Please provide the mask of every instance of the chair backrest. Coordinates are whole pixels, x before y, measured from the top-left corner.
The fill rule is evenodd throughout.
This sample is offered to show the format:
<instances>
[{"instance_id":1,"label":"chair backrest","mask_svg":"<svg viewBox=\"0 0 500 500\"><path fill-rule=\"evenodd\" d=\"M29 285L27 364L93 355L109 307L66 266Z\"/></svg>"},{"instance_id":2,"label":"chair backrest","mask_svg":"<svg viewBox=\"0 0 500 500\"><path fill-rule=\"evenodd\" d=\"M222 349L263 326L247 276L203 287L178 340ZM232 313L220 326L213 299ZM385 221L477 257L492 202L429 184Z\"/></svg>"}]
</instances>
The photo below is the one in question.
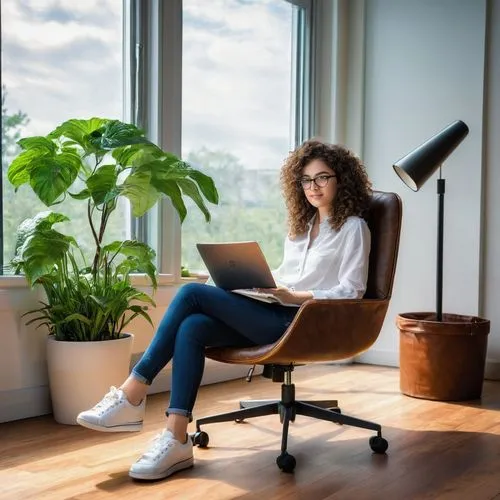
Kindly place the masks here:
<instances>
[{"instance_id":1,"label":"chair backrest","mask_svg":"<svg viewBox=\"0 0 500 500\"><path fill-rule=\"evenodd\" d=\"M364 298L375 299L390 299L391 295L398 254L402 212L402 205L400 197L394 193L374 191L369 209L365 217L371 232L371 249L369 261L369 272L367 288Z\"/></svg>"}]
</instances>

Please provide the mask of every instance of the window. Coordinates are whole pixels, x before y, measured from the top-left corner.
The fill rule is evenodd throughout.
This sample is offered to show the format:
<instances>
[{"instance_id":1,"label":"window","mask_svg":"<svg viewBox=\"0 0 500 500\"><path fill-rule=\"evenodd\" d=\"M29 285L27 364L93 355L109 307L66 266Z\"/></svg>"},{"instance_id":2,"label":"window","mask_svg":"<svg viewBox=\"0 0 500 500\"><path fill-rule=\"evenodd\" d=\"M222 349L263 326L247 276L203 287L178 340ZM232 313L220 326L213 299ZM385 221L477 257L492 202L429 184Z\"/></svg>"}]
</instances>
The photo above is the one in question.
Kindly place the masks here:
<instances>
[{"instance_id":1,"label":"window","mask_svg":"<svg viewBox=\"0 0 500 500\"><path fill-rule=\"evenodd\" d=\"M140 220L132 220L126 202L115 212L110 237L114 239L132 235L152 245L158 252L158 270L165 275L163 282L174 281L180 274L181 263L193 270L203 267L195 246L196 241L255 239L260 242L272 266L279 265L285 227L285 213L279 189L279 169L289 150L309 135L310 111L310 69L311 12L309 0L171 0L167 2L152 0L92 0L76 3L72 0L0 0L2 37L2 195L3 208L2 253L4 269L13 255L16 228L22 219L46 208L23 186L15 196L6 176L7 167L16 152L17 136L45 135L67 118L99 116L134 122L145 129L151 139L161 147L178 154L214 177L221 194L221 205L212 208L212 224L206 224L199 210L191 204L182 230L167 199ZM79 225L87 215L70 200L65 200L60 209L71 216L71 224Z\"/></svg>"},{"instance_id":2,"label":"window","mask_svg":"<svg viewBox=\"0 0 500 500\"><path fill-rule=\"evenodd\" d=\"M8 165L17 151L15 143L19 136L46 135L62 122L70 118L89 118L93 116L121 119L123 106L122 77L123 72L122 53L122 2L114 0L88 0L84 2L69 0L1 0L2 82L2 134L3 268L8 273L7 266L14 253L16 228L21 221L47 208L32 194L27 186L22 186L16 194L6 178ZM109 227L111 238L123 238L129 231L128 205L124 202L116 211ZM72 200L65 200L60 206L60 211L70 216L72 225L83 224L87 212ZM92 243L90 236L81 246L90 250ZM51 210L58 211L57 205ZM65 231L63 224L59 230Z\"/></svg>"},{"instance_id":3,"label":"window","mask_svg":"<svg viewBox=\"0 0 500 500\"><path fill-rule=\"evenodd\" d=\"M208 225L190 202L188 206L188 216L182 226L182 264L193 272L204 267L195 245L199 241L235 241L258 240L271 266L276 268L281 260L285 229L285 210L279 186L279 170L290 149L303 138L296 133L296 105L304 97L296 92L297 61L295 51L302 54L304 43L297 28L305 10L283 0L221 0L209 2L202 0L183 0L183 17L182 157L213 177L219 190L220 204L210 208L213 220Z\"/></svg>"}]
</instances>

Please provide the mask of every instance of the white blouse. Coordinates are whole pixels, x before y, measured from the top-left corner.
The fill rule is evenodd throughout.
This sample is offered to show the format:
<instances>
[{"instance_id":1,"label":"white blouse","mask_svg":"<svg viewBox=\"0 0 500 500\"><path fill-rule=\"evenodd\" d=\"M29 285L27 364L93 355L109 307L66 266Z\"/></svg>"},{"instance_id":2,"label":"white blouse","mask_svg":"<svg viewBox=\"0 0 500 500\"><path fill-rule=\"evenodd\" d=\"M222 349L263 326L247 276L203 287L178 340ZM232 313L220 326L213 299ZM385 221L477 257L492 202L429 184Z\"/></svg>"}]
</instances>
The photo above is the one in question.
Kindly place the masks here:
<instances>
[{"instance_id":1,"label":"white blouse","mask_svg":"<svg viewBox=\"0 0 500 500\"><path fill-rule=\"evenodd\" d=\"M273 276L278 284L300 291L311 291L314 299L362 298L366 289L368 273L368 263L371 239L370 231L364 219L356 216L349 216L339 231L333 230L326 219L320 223L318 235L309 248L310 238L314 218L310 221L307 233L292 240L288 236L285 241L283 261L279 268L273 271Z\"/></svg>"}]
</instances>

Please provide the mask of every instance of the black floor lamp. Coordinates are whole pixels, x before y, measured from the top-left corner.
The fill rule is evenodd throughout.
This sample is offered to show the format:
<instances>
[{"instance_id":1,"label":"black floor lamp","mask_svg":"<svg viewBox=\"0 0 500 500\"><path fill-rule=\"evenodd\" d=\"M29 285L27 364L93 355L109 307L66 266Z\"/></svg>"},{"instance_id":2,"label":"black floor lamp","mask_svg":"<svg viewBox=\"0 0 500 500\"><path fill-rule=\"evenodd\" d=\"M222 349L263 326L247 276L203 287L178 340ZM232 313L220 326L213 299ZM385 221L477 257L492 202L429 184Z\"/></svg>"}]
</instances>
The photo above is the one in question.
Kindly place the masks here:
<instances>
[{"instance_id":1,"label":"black floor lamp","mask_svg":"<svg viewBox=\"0 0 500 500\"><path fill-rule=\"evenodd\" d=\"M476 399L481 396L490 322L483 318L448 313L444 314L442 309L443 287L443 255L445 179L441 177L441 165L469 133L467 125L458 119L395 163L393 168L404 183L414 191L418 191L434 172L439 168L439 176L437 180L438 210L436 279L436 313L422 312L402 313L397 316L396 323L400 332L400 389L406 395L422 398L447 401Z\"/></svg>"},{"instance_id":2,"label":"black floor lamp","mask_svg":"<svg viewBox=\"0 0 500 500\"><path fill-rule=\"evenodd\" d=\"M438 211L437 256L436 297L436 321L442 321L443 270L443 247L444 225L444 206L445 180L441 175L441 166L445 159L449 156L468 134L469 130L466 124L460 119L451 124L395 163L393 168L406 185L415 191L419 190L433 173L439 168L439 178L437 179Z\"/></svg>"}]
</instances>

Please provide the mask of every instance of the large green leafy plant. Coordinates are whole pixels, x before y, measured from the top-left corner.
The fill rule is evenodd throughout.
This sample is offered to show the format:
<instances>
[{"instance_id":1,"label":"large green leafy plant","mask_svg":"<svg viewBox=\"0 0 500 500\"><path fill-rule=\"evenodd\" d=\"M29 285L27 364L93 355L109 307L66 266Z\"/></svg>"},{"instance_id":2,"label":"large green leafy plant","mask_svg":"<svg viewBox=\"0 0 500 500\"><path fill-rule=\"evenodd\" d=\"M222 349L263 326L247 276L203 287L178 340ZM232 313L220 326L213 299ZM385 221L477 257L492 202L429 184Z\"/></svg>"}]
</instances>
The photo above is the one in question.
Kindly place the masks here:
<instances>
[{"instance_id":1,"label":"large green leafy plant","mask_svg":"<svg viewBox=\"0 0 500 500\"><path fill-rule=\"evenodd\" d=\"M151 323L147 308L154 303L151 297L132 286L130 276L134 272L145 273L156 289L155 252L146 244L133 240L114 241L106 244L106 229L120 197L128 198L134 217L142 216L165 195L170 198L182 222L188 213L182 195L192 198L209 222L210 214L205 202L218 203L218 193L212 179L181 160L174 154L164 151L149 141L138 127L115 120L94 118L87 120L73 119L65 122L48 135L24 138L17 141L22 150L9 166L8 178L15 188L27 183L46 207L57 205L68 196L80 201L86 210L89 231L96 247L93 257L88 263L76 237L56 230L53 225L70 220L65 214L49 211L39 213L21 223L17 231L16 252L12 265L16 273L24 273L31 286L42 285L47 298L41 308L28 312L36 316L29 321L45 324L57 340L90 341L117 338L132 319L141 316ZM74 227L75 232L82 233L82 227Z\"/></svg>"}]
</instances>

